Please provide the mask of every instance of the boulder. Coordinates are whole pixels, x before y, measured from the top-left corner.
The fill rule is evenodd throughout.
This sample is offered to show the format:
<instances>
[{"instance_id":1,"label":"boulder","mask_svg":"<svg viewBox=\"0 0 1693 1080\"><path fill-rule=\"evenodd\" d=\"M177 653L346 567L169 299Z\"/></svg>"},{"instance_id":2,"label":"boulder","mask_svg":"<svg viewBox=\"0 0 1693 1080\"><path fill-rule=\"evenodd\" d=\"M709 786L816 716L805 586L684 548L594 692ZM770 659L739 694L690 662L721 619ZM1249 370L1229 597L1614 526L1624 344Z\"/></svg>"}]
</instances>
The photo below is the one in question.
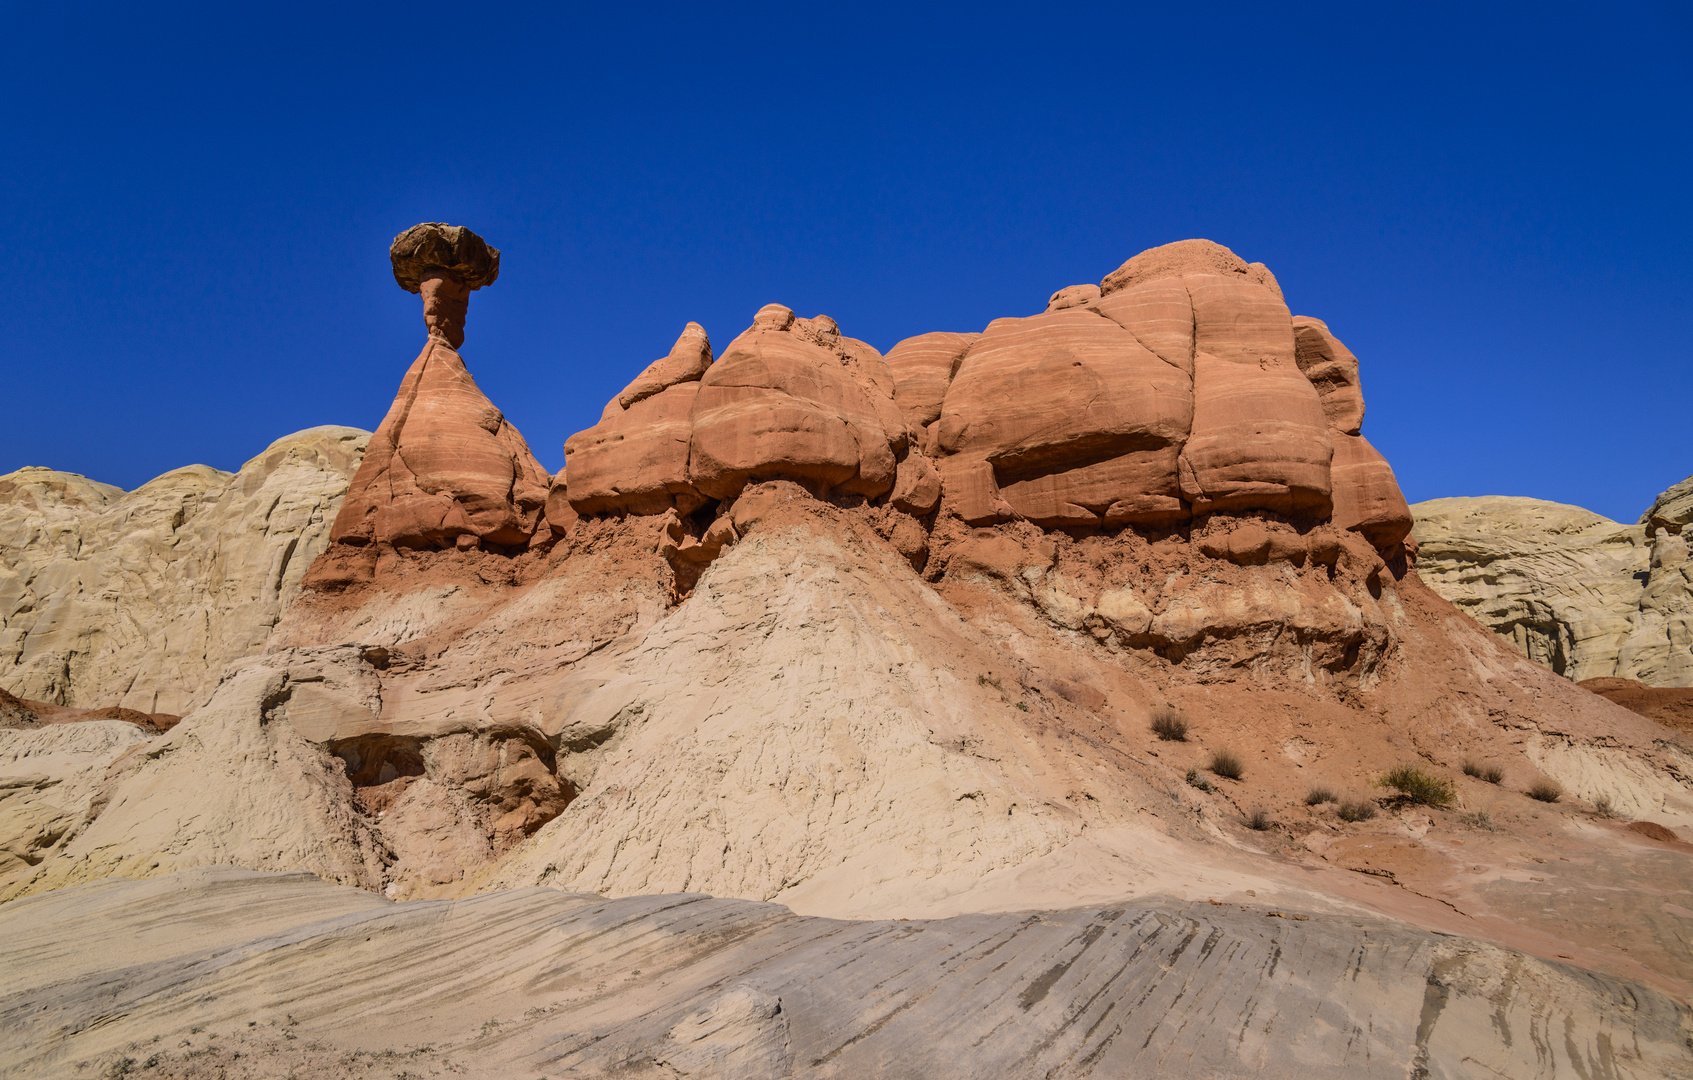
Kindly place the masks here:
<instances>
[{"instance_id":1,"label":"boulder","mask_svg":"<svg viewBox=\"0 0 1693 1080\"><path fill-rule=\"evenodd\" d=\"M1409 535L1413 523L1410 511L1388 463L1362 435L1337 433L1333 435L1334 453L1331 469L1333 501L1332 521L1336 527L1360 533L1379 550L1385 551L1400 543Z\"/></svg>"},{"instance_id":2,"label":"boulder","mask_svg":"<svg viewBox=\"0 0 1693 1080\"><path fill-rule=\"evenodd\" d=\"M894 346L884 359L894 379L896 402L910 427L919 430L939 419L944 396L967 350L982 335L972 333L932 332L905 339Z\"/></svg>"},{"instance_id":3,"label":"boulder","mask_svg":"<svg viewBox=\"0 0 1693 1080\"><path fill-rule=\"evenodd\" d=\"M337 543L362 544L376 542L405 547L453 546L462 535L501 546L526 545L538 524L552 478L534 457L521 435L479 390L458 353L439 338L432 336L405 376L393 404L374 436L330 534Z\"/></svg>"},{"instance_id":4,"label":"boulder","mask_svg":"<svg viewBox=\"0 0 1693 1080\"><path fill-rule=\"evenodd\" d=\"M1317 390L1331 431L1356 436L1360 432L1365 412L1357 358L1331 333L1324 322L1313 317L1293 317L1296 364Z\"/></svg>"},{"instance_id":5,"label":"boulder","mask_svg":"<svg viewBox=\"0 0 1693 1080\"><path fill-rule=\"evenodd\" d=\"M423 296L425 321L431 336L439 338L456 350L463 342L469 292L492 283L499 273L499 251L486 244L481 237L465 227L435 222L417 224L393 239L390 254L395 281L404 289Z\"/></svg>"},{"instance_id":6,"label":"boulder","mask_svg":"<svg viewBox=\"0 0 1693 1080\"><path fill-rule=\"evenodd\" d=\"M1000 493L1017 513L1043 525L1098 524L1110 512L1118 522L1183 516L1175 470L1177 452L1192 419L1192 393L1187 377L1151 352L1119 324L1085 308L1068 308L1029 318L996 320L972 347L947 392L939 423L938 448L943 455L990 461Z\"/></svg>"},{"instance_id":7,"label":"boulder","mask_svg":"<svg viewBox=\"0 0 1693 1080\"><path fill-rule=\"evenodd\" d=\"M1089 283L1067 287L1056 292L1050 298L1045 313L1050 313L1075 307L1086 307L1094 305L1099 299L1101 294L1099 286Z\"/></svg>"},{"instance_id":8,"label":"boulder","mask_svg":"<svg viewBox=\"0 0 1693 1080\"><path fill-rule=\"evenodd\" d=\"M701 379L693 408L688 479L708 498L732 499L752 479L784 478L800 481L821 495L832 490L872 497L889 492L896 480L896 454L908 444L904 421L893 401L893 377L879 353L863 343L841 336L832 318L799 319L783 305L771 304L760 310L752 327L735 339Z\"/></svg>"},{"instance_id":9,"label":"boulder","mask_svg":"<svg viewBox=\"0 0 1693 1080\"><path fill-rule=\"evenodd\" d=\"M621 512L649 515L675 508L687 515L704 501L687 477L692 425L691 415L701 379L712 363L710 344L702 327L690 322L668 355L650 365L607 405L597 426L571 436L563 446L571 479L570 504L578 514Z\"/></svg>"}]
</instances>

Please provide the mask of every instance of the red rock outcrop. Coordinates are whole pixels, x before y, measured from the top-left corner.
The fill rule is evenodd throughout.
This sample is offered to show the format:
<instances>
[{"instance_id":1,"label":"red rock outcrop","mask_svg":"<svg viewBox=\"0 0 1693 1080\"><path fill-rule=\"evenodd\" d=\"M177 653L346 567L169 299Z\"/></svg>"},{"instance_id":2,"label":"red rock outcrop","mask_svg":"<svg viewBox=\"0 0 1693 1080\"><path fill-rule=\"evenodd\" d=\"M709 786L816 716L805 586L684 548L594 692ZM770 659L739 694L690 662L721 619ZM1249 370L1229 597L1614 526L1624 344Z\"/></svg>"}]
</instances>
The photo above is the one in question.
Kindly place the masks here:
<instances>
[{"instance_id":1,"label":"red rock outcrop","mask_svg":"<svg viewBox=\"0 0 1693 1080\"><path fill-rule=\"evenodd\" d=\"M968 349L982 335L945 332L931 332L902 340L886 355L885 360L894 380L896 401L911 428L917 432L938 420L945 395Z\"/></svg>"},{"instance_id":2,"label":"red rock outcrop","mask_svg":"<svg viewBox=\"0 0 1693 1080\"><path fill-rule=\"evenodd\" d=\"M870 346L842 336L832 319L797 319L787 307L769 304L714 364L703 331L692 323L670 355L650 366L607 406L599 424L568 441L568 502L577 514L677 512L672 546L707 559L719 549L680 520L712 501L732 500L749 481L797 480L817 495L849 494L882 501L912 517L925 518L937 507L973 526L1022 519L1047 528L1178 528L1195 516L1270 514L1308 527L1330 521L1391 555L1409 531L1409 515L1389 467L1359 433L1364 413L1357 360L1320 320L1292 317L1270 270L1209 241L1191 239L1142 252L1096 285L1073 285L1055 292L1041 315L994 320L981 334L934 332L902 340L884 359Z\"/></svg>"},{"instance_id":3,"label":"red rock outcrop","mask_svg":"<svg viewBox=\"0 0 1693 1080\"><path fill-rule=\"evenodd\" d=\"M331 529L331 545L307 577L309 587L329 587L370 576L374 548L517 547L526 546L539 528L551 481L519 433L479 389L454 346L462 342L465 306L469 291L495 280L499 254L466 228L425 223L398 236L390 253L397 283L424 296L429 339L403 379L392 406L376 432Z\"/></svg>"},{"instance_id":4,"label":"red rock outcrop","mask_svg":"<svg viewBox=\"0 0 1693 1080\"><path fill-rule=\"evenodd\" d=\"M1336 527L1358 532L1383 552L1394 550L1409 534L1414 520L1388 463L1360 433L1365 411L1357 359L1329 330L1323 321L1307 317L1294 317L1297 365L1317 390L1334 444L1331 478L1333 504L1332 519Z\"/></svg>"},{"instance_id":5,"label":"red rock outcrop","mask_svg":"<svg viewBox=\"0 0 1693 1080\"><path fill-rule=\"evenodd\" d=\"M784 478L799 481L821 494L831 491L874 497L887 493L896 484L897 458L909 444L905 422L894 402L894 379L881 355L867 344L841 335L833 318L801 319L783 305L769 304L758 312L752 327L735 339L701 379L693 407L689 478L701 494L718 500L734 497L752 479Z\"/></svg>"},{"instance_id":6,"label":"red rock outcrop","mask_svg":"<svg viewBox=\"0 0 1693 1080\"><path fill-rule=\"evenodd\" d=\"M564 445L568 478L567 499L578 514L618 511L640 514L658 514L673 507L683 514L690 513L705 501L688 478L689 447L693 429L691 416L700 381L712 364L710 343L702 327L690 322L668 355L654 362L607 405L597 426L571 436Z\"/></svg>"},{"instance_id":7,"label":"red rock outcrop","mask_svg":"<svg viewBox=\"0 0 1693 1080\"><path fill-rule=\"evenodd\" d=\"M1003 499L1017 515L1043 525L1068 526L1139 523L1164 524L1184 517L1176 476L1176 457L1193 417L1192 387L1185 375L1153 354L1119 324L1087 308L1065 308L1030 318L996 320L972 346L947 391L940 418L937 445L943 456L990 462Z\"/></svg>"}]
</instances>

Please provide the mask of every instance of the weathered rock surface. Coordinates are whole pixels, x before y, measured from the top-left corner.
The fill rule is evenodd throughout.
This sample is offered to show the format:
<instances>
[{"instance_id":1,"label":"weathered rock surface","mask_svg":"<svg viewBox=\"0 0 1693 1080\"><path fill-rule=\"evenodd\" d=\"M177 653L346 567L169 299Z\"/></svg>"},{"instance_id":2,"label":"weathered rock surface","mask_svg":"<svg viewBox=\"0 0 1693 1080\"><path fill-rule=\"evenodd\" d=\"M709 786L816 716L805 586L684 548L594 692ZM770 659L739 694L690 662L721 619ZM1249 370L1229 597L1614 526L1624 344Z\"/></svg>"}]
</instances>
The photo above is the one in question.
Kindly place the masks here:
<instances>
[{"instance_id":1,"label":"weathered rock surface","mask_svg":"<svg viewBox=\"0 0 1693 1080\"><path fill-rule=\"evenodd\" d=\"M939 419L945 394L967 350L982 335L972 333L932 332L901 340L884 358L895 381L896 400L911 429L921 430Z\"/></svg>"},{"instance_id":2,"label":"weathered rock surface","mask_svg":"<svg viewBox=\"0 0 1693 1080\"><path fill-rule=\"evenodd\" d=\"M1390 468L1359 434L1364 412L1356 359L1319 319L1293 319L1269 270L1198 239L1142 252L1098 285L1074 285L1054 293L1042 315L994 320L982 334L928 333L901 341L885 360L824 317L798 319L782 305L768 305L715 365L697 327L607 406L599 424L567 442L568 500L575 513L693 514L712 501L729 502L750 480L796 480L818 495L885 497L912 517L927 517L936 506L974 526L1021 518L1052 529L1178 528L1194 515L1266 513L1311 524L1329 520L1340 505L1340 527L1360 532L1393 558L1411 523ZM691 536L675 545L695 552L694 566L716 556ZM926 478L931 472L941 492L929 499ZM1332 489L1337 467L1345 490Z\"/></svg>"},{"instance_id":3,"label":"weathered rock surface","mask_svg":"<svg viewBox=\"0 0 1693 1080\"><path fill-rule=\"evenodd\" d=\"M0 907L0 932L16 944L0 999L0 1053L21 1076L104 1076L147 1060L158 1075L389 1076L397 1059L409 1074L768 1078L855 1076L902 1078L1154 1075L1172 1077L1606 1076L1647 1079L1689 1076L1687 1007L1648 988L1372 919L1340 919L1245 905L1169 901L927 921L849 923L797 916L783 907L683 894L607 899L535 889L398 905L303 876L208 869L151 882L104 882Z\"/></svg>"},{"instance_id":4,"label":"weathered rock surface","mask_svg":"<svg viewBox=\"0 0 1693 1080\"><path fill-rule=\"evenodd\" d=\"M653 363L606 406L598 425L569 437L564 446L569 476L568 499L578 514L618 511L653 515L672 508L688 515L705 501L688 478L693 406L700 388L699 382L713 362L709 341L699 324L689 323L668 355Z\"/></svg>"},{"instance_id":5,"label":"weathered rock surface","mask_svg":"<svg viewBox=\"0 0 1693 1080\"><path fill-rule=\"evenodd\" d=\"M121 706L142 712L180 714L230 661L259 651L313 561L328 545L330 524L364 451L368 432L324 426L279 439L233 475L199 465L170 472L129 493L70 474L30 467L0 478L0 685L24 698L77 707Z\"/></svg>"},{"instance_id":6,"label":"weathered rock surface","mask_svg":"<svg viewBox=\"0 0 1693 1080\"><path fill-rule=\"evenodd\" d=\"M1168 524L1184 516L1176 474L1176 457L1194 418L1191 380L1145 348L1128 330L1089 309L1072 308L1026 319L997 319L971 347L947 391L939 422L937 449L946 456L990 462L1002 498L1021 516L1043 525Z\"/></svg>"},{"instance_id":7,"label":"weathered rock surface","mask_svg":"<svg viewBox=\"0 0 1693 1080\"><path fill-rule=\"evenodd\" d=\"M1622 525L1580 508L1531 499L1496 496L1433 500L1415 505L1419 575L1454 604L1508 639L1529 657L1576 681L1602 677L1630 678L1652 686L1693 686L1693 571L1678 516L1691 516L1676 494L1685 484L1668 491L1637 525Z\"/></svg>"},{"instance_id":8,"label":"weathered rock surface","mask_svg":"<svg viewBox=\"0 0 1693 1080\"><path fill-rule=\"evenodd\" d=\"M374 436L331 529L331 540L345 546L450 547L462 538L502 546L526 546L538 526L551 481L518 432L476 386L458 353L433 336L405 375L393 404Z\"/></svg>"},{"instance_id":9,"label":"weathered rock surface","mask_svg":"<svg viewBox=\"0 0 1693 1080\"><path fill-rule=\"evenodd\" d=\"M0 921L62 895L139 948L204 923L193 950L121 957L123 987L50 943L1 1006L25 1067L117 1070L141 1037L171 1036L150 1069L356 1072L435 1041L443 1069L669 1076L928 1073L1441 1074L1473 1066L1506 1075L1660 1073L1685 1058L1688 1014L1654 996L1693 994L1680 894L1693 890L1693 742L1531 663L1427 590L1400 543L1405 515L1390 471L1357 432L1362 403L1350 354L1315 320L1293 321L1269 272L1204 241L1140 255L1101 285L1061 289L1041 316L995 321L980 338L920 341L893 365L830 321L770 305L716 363L692 328L575 442L570 477L520 496L523 458L448 346L456 270L422 279L432 338L401 396L354 533L331 546L257 654L232 662L167 735L129 725L20 723L0 732L0 896ZM264 943L191 913L135 930L115 913L161 907L151 887L66 888L104 874L148 877L215 864L308 869L366 892L317 892L319 928L282 920ZM269 900L259 879L219 871L163 888L200 913L249 887L251 921L305 902L293 884ZM1424 807L1385 794L1382 774L1409 761L1453 785L1453 806ZM411 542L374 522L418 495L443 512ZM517 515L521 544L478 533L473 512ZM1160 741L1148 719L1170 713L1188 723L1185 740ZM288 1018L317 1017L331 1045L297 1037ZM207 1047L192 1029L253 1020ZM98 503L107 493L63 482L58 497ZM1342 817L1314 786L1376 813ZM960 921L841 924L807 916ZM1465 773L1471 760L1498 766L1497 785ZM1544 780L1563 787L1550 805L1525 794ZM735 901L651 896L705 889ZM563 890L649 895L608 902ZM1669 506L1655 536L1680 538ZM667 430L651 453L625 444ZM371 893L421 903L390 910Z\"/></svg>"},{"instance_id":10,"label":"weathered rock surface","mask_svg":"<svg viewBox=\"0 0 1693 1080\"><path fill-rule=\"evenodd\" d=\"M873 497L893 488L899 455L909 443L904 421L893 400L894 380L883 357L865 343L843 337L832 318L800 319L788 308L773 303L760 310L752 327L735 339L705 374L693 406L689 476L695 487L710 499L735 497L749 480L781 477L806 483L820 493L833 490Z\"/></svg>"}]
</instances>

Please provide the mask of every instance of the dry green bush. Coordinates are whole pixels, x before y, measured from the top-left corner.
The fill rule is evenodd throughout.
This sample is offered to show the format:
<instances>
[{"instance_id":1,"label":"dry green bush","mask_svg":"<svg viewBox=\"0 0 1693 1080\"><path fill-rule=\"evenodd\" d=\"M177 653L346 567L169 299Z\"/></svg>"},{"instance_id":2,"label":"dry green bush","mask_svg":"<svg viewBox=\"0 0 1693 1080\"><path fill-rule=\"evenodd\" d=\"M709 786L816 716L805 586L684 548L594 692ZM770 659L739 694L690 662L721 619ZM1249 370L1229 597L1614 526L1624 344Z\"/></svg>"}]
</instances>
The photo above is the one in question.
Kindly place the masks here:
<instances>
[{"instance_id":1,"label":"dry green bush","mask_svg":"<svg viewBox=\"0 0 1693 1080\"><path fill-rule=\"evenodd\" d=\"M1396 790L1405 798L1412 802L1437 808L1447 808L1454 802L1455 796L1452 782L1433 776L1412 765L1400 765L1383 776L1380 786Z\"/></svg>"},{"instance_id":2,"label":"dry green bush","mask_svg":"<svg viewBox=\"0 0 1693 1080\"><path fill-rule=\"evenodd\" d=\"M1158 738L1165 741L1185 741L1188 733L1188 724L1177 709L1171 705L1159 705L1152 710L1150 720L1151 728Z\"/></svg>"},{"instance_id":3,"label":"dry green bush","mask_svg":"<svg viewBox=\"0 0 1693 1080\"><path fill-rule=\"evenodd\" d=\"M1469 776L1496 785L1502 782L1504 775L1503 770L1495 765L1478 763L1471 760L1466 760L1462 767L1464 773Z\"/></svg>"},{"instance_id":4,"label":"dry green bush","mask_svg":"<svg viewBox=\"0 0 1693 1080\"><path fill-rule=\"evenodd\" d=\"M1377 813L1377 807L1373 802L1366 800L1349 800L1339 804L1337 808L1337 814L1344 821L1356 823L1373 819Z\"/></svg>"},{"instance_id":5,"label":"dry green bush","mask_svg":"<svg viewBox=\"0 0 1693 1080\"><path fill-rule=\"evenodd\" d=\"M1563 793L1561 786L1552 781L1543 779L1530 786L1525 793L1531 798L1546 803L1555 803L1560 799Z\"/></svg>"},{"instance_id":6,"label":"dry green bush","mask_svg":"<svg viewBox=\"0 0 1693 1080\"><path fill-rule=\"evenodd\" d=\"M1239 780L1244 776L1244 767L1238 756L1228 750L1216 751L1212 756L1209 767L1212 772L1225 778Z\"/></svg>"}]
</instances>

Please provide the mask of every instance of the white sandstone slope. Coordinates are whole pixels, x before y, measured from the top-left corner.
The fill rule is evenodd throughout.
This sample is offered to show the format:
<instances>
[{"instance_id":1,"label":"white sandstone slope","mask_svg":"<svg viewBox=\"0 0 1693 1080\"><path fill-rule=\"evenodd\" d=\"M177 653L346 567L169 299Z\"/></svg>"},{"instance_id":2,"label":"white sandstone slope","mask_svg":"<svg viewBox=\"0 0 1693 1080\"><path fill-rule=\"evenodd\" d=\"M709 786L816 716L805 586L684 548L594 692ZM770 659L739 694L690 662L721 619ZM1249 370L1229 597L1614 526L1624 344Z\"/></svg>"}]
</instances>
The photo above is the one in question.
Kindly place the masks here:
<instances>
[{"instance_id":1,"label":"white sandstone slope","mask_svg":"<svg viewBox=\"0 0 1693 1080\"><path fill-rule=\"evenodd\" d=\"M339 761L301 738L278 707L287 699L285 674L257 664L237 672L220 685L209 701L165 735L136 742L105 766L62 772L62 786L84 785L97 776L98 789L84 815L72 819L33 875L14 874L0 896L42 892L108 876L151 877L190 867L226 864L262 869L306 870L328 880L375 890L382 886L384 845L352 804L352 787Z\"/></svg>"},{"instance_id":2,"label":"white sandstone slope","mask_svg":"<svg viewBox=\"0 0 1693 1080\"><path fill-rule=\"evenodd\" d=\"M1682 527L1693 518L1693 500L1686 496L1687 483L1667 491L1636 525L1623 525L1578 507L1532 499L1500 496L1436 499L1414 505L1418 575L1443 597L1509 641L1531 659L1575 681L1601 677L1631 678L1650 686L1693 686L1693 569Z\"/></svg>"},{"instance_id":3,"label":"white sandstone slope","mask_svg":"<svg viewBox=\"0 0 1693 1080\"><path fill-rule=\"evenodd\" d=\"M1065 797L1092 770L1037 746L1030 720L995 684L1003 660L890 549L854 543L802 523L760 531L714 562L688 600L614 661L580 673L565 693L577 697L572 724L616 731L579 775L582 793L498 872L497 882L611 893L694 891L779 901L842 915L894 882L907 905L924 892L938 899L988 872L1043 856L1081 833L1089 820L1123 820L1133 809L1114 800L1100 810L1078 811Z\"/></svg>"},{"instance_id":4,"label":"white sandstone slope","mask_svg":"<svg viewBox=\"0 0 1693 1080\"><path fill-rule=\"evenodd\" d=\"M279 439L233 474L198 465L173 471L129 492L49 469L26 468L0 478L0 685L20 697L82 707L122 706L144 712L182 713L232 660L258 652L314 559L328 543L328 529L365 447L369 433L346 427L318 427Z\"/></svg>"}]
</instances>

